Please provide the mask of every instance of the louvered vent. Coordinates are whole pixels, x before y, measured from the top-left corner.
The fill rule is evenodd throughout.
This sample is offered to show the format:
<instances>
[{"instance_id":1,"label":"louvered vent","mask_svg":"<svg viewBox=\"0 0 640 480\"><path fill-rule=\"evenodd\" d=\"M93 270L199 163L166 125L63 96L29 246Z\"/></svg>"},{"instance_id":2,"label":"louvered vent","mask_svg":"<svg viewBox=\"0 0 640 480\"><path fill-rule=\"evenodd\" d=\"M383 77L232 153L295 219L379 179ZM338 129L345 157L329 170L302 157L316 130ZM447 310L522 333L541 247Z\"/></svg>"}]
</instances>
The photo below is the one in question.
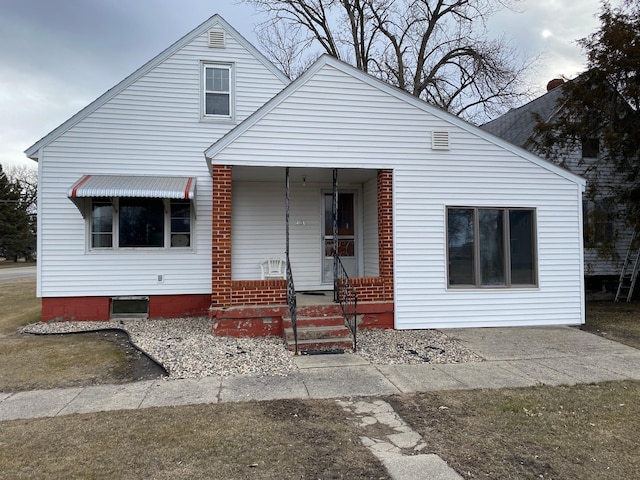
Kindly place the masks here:
<instances>
[{"instance_id":1,"label":"louvered vent","mask_svg":"<svg viewBox=\"0 0 640 480\"><path fill-rule=\"evenodd\" d=\"M450 137L448 131L432 131L432 150L450 150Z\"/></svg>"},{"instance_id":2,"label":"louvered vent","mask_svg":"<svg viewBox=\"0 0 640 480\"><path fill-rule=\"evenodd\" d=\"M225 48L225 32L222 30L209 30L208 35L208 46L211 48Z\"/></svg>"}]
</instances>

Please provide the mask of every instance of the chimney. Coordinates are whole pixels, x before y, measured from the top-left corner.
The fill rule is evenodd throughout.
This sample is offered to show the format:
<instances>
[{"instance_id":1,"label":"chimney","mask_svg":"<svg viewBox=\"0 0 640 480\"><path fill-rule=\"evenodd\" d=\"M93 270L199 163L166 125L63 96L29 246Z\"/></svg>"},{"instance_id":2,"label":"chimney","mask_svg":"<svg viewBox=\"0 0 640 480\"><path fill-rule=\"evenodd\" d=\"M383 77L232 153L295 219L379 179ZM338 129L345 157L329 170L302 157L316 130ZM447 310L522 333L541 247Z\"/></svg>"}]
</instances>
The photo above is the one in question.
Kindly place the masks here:
<instances>
[{"instance_id":1,"label":"chimney","mask_svg":"<svg viewBox=\"0 0 640 480\"><path fill-rule=\"evenodd\" d=\"M564 80L561 78L557 78L548 82L548 83L546 87L548 92L564 84Z\"/></svg>"}]
</instances>

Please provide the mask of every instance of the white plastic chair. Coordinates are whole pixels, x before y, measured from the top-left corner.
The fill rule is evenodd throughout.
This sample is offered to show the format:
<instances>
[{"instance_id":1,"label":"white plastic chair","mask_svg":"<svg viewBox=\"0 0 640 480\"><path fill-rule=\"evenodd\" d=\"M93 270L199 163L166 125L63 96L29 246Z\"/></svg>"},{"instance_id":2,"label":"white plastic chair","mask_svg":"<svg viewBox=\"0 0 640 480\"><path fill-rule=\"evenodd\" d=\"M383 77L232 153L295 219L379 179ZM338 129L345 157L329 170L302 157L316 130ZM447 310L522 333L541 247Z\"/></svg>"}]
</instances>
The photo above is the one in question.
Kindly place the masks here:
<instances>
[{"instance_id":1,"label":"white plastic chair","mask_svg":"<svg viewBox=\"0 0 640 480\"><path fill-rule=\"evenodd\" d=\"M261 274L261 279L282 279L286 278L285 267L285 260L281 258L277 257L274 257L263 260L260 264Z\"/></svg>"}]
</instances>

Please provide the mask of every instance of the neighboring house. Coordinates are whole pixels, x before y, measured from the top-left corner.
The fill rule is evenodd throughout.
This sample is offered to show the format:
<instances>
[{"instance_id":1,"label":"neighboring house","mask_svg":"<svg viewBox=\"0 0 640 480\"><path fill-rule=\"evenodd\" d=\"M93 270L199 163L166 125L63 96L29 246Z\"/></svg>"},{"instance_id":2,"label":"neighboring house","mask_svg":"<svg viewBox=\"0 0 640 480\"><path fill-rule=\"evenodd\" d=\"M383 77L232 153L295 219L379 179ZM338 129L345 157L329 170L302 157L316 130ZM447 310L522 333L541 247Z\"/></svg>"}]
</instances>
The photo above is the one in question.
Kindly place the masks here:
<instances>
[{"instance_id":1,"label":"neighboring house","mask_svg":"<svg viewBox=\"0 0 640 480\"><path fill-rule=\"evenodd\" d=\"M625 174L617 171L615 166L601 161L600 141L597 132L591 137L581 139L574 150L563 158L562 166L572 172L587 179L587 190L583 196L583 208L585 273L592 288L601 288L606 285L610 289L615 289L634 231L627 227L624 221L617 216L618 206L614 200L613 190L625 182ZM485 124L481 128L516 145L535 152L535 128L539 120L551 123L562 109L563 80L555 79L548 83L546 94Z\"/></svg>"},{"instance_id":2,"label":"neighboring house","mask_svg":"<svg viewBox=\"0 0 640 480\"><path fill-rule=\"evenodd\" d=\"M292 84L217 14L28 149L26 154L40 163L38 288L44 320L104 320L131 312L156 317L211 314L218 334L281 334L288 281L277 278L262 279L260 265L265 258L284 255L289 229L290 263L297 292L331 292L334 286L331 253L333 242L332 210L334 175L337 171L338 251L358 293L358 313L362 326L414 328L579 324L584 321L581 197L585 185L583 179L331 57L323 56ZM286 207L287 190L290 198L289 216Z\"/></svg>"}]
</instances>

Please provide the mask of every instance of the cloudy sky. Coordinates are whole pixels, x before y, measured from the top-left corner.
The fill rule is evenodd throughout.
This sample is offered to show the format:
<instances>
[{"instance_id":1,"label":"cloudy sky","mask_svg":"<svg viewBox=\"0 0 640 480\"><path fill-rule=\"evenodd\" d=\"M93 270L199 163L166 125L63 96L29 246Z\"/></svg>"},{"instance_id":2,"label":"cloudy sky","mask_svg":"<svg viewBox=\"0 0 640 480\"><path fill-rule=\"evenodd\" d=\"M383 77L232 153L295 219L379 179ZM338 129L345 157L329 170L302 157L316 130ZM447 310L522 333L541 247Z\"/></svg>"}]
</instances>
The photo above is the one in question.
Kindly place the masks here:
<instances>
[{"instance_id":1,"label":"cloudy sky","mask_svg":"<svg viewBox=\"0 0 640 480\"><path fill-rule=\"evenodd\" d=\"M160 52L215 13L219 13L252 43L256 44L253 28L261 20L250 7L232 0L0 0L0 161L4 166L34 163L25 159L24 150ZM593 32L599 26L595 17L599 4L599 0L523 0L515 5L515 11L506 10L496 15L489 24L492 33L496 35L506 34L518 48L531 55L543 55L540 67L532 74L531 83L543 89L549 79L563 75L571 78L583 70L584 57L574 41Z\"/></svg>"}]
</instances>

